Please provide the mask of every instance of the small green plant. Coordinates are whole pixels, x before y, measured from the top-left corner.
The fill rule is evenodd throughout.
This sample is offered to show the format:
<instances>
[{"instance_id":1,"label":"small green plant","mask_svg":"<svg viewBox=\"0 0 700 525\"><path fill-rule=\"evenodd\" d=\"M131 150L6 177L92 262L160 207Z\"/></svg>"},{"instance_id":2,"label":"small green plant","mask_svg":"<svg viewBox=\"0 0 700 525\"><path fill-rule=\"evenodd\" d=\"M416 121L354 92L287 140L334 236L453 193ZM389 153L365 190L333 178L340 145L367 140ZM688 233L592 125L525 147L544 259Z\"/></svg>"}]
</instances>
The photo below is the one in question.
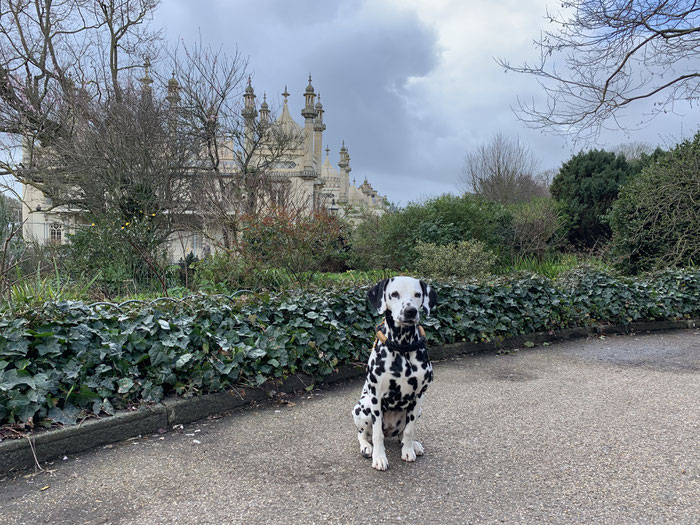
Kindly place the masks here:
<instances>
[{"instance_id":1,"label":"small green plant","mask_svg":"<svg viewBox=\"0 0 700 525\"><path fill-rule=\"evenodd\" d=\"M461 241L444 245L438 245L430 243L420 242L416 245L416 250L419 256L415 266L416 272L427 277L442 278L480 278L493 272L497 259L495 255L485 247L484 243L477 241Z\"/></svg>"},{"instance_id":2,"label":"small green plant","mask_svg":"<svg viewBox=\"0 0 700 525\"><path fill-rule=\"evenodd\" d=\"M546 255L541 258L531 255L516 257L512 266L505 267L501 274L507 274L513 272L528 272L554 279L563 273L586 265L604 271L608 269L607 265L599 258L590 256L590 257L574 254L568 254L552 253Z\"/></svg>"},{"instance_id":3,"label":"small green plant","mask_svg":"<svg viewBox=\"0 0 700 525\"><path fill-rule=\"evenodd\" d=\"M14 310L25 310L43 306L44 303L51 301L82 300L89 296L89 290L100 276L99 272L91 280L73 281L59 271L58 263L54 260L54 274L42 277L40 268L35 276L18 279L16 283L11 286L9 292L9 306Z\"/></svg>"}]
</instances>

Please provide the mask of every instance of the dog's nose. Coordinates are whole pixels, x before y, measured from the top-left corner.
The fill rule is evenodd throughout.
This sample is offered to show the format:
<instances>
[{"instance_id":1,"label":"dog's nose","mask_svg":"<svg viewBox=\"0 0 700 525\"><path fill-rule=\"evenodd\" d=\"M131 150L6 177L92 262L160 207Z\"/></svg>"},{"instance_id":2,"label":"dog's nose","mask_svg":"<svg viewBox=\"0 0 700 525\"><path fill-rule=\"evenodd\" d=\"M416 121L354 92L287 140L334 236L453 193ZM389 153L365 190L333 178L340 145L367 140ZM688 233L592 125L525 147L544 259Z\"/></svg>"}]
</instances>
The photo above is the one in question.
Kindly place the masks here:
<instances>
[{"instance_id":1,"label":"dog's nose","mask_svg":"<svg viewBox=\"0 0 700 525\"><path fill-rule=\"evenodd\" d=\"M411 319L415 318L418 312L416 308L412 306L408 307L404 310L404 317L407 319Z\"/></svg>"}]
</instances>

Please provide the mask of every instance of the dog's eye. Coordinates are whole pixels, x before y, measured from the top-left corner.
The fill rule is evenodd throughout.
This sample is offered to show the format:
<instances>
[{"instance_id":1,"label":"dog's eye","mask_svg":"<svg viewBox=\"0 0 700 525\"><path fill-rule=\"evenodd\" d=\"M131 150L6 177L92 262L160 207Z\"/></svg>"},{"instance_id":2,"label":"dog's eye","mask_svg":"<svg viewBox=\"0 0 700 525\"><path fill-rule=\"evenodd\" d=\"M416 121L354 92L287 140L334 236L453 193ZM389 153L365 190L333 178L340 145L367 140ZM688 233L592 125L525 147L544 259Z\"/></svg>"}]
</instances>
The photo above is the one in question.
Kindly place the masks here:
<instances>
[{"instance_id":1,"label":"dog's eye","mask_svg":"<svg viewBox=\"0 0 700 525\"><path fill-rule=\"evenodd\" d=\"M394 298L398 298L399 297L399 293L395 291L390 294L390 297Z\"/></svg>"},{"instance_id":2,"label":"dog's eye","mask_svg":"<svg viewBox=\"0 0 700 525\"><path fill-rule=\"evenodd\" d=\"M415 297L418 298L422 297L421 296L421 293L417 292L416 294L415 292Z\"/></svg>"}]
</instances>

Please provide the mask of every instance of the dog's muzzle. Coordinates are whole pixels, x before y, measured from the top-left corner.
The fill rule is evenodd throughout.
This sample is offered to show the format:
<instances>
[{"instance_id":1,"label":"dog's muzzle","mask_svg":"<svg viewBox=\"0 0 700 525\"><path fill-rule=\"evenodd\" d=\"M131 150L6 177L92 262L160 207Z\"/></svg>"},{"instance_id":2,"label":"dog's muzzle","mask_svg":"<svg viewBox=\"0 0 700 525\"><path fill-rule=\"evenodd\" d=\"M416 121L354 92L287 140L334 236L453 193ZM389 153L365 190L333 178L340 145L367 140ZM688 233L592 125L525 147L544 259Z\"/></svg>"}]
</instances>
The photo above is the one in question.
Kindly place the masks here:
<instances>
[{"instance_id":1,"label":"dog's muzzle","mask_svg":"<svg viewBox=\"0 0 700 525\"><path fill-rule=\"evenodd\" d=\"M418 320L418 311L414 306L409 306L403 310L402 315L402 322L407 323L416 323Z\"/></svg>"}]
</instances>

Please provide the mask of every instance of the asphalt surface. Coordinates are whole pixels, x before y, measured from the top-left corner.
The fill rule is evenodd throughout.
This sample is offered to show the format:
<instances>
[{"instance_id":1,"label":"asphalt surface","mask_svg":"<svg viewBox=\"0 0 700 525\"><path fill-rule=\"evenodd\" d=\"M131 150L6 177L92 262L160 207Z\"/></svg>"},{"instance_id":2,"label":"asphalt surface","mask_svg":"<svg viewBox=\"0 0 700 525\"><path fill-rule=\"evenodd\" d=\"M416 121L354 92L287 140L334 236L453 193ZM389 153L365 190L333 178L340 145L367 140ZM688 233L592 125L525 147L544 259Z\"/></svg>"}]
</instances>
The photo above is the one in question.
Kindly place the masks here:
<instances>
[{"instance_id":1,"label":"asphalt surface","mask_svg":"<svg viewBox=\"0 0 700 525\"><path fill-rule=\"evenodd\" d=\"M575 341L500 355L478 355L435 364L435 379L427 393L423 415L418 424L418 437L427 452L414 463L401 462L399 442L387 442L389 471L378 473L360 453L350 412L363 387L360 380L289 399L287 403L272 402L156 435L134 439L55 462L46 473L10 475L0 479L0 523L7 524L76 523L154 524L159 523L309 524L332 523L700 523L700 329L650 335L622 336Z\"/></svg>"}]
</instances>

